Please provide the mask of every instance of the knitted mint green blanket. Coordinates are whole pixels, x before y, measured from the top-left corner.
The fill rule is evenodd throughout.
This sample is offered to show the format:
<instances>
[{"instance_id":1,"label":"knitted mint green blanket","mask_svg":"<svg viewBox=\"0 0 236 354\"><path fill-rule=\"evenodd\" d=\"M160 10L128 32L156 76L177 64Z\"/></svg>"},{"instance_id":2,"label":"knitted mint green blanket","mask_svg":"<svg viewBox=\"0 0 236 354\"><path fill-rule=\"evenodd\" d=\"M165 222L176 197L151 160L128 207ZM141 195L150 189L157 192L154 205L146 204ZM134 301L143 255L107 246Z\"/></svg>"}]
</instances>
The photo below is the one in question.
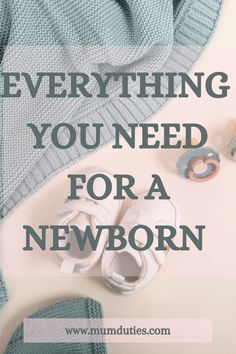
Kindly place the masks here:
<instances>
[{"instance_id":1,"label":"knitted mint green blanket","mask_svg":"<svg viewBox=\"0 0 236 354\"><path fill-rule=\"evenodd\" d=\"M187 72L192 66L207 43L215 27L222 4L222 0L58 0L0 0L0 57L1 63L0 72L25 72L36 78L36 72L58 72L62 73L75 72L89 73L95 72L101 75L108 72ZM87 97L73 98L48 98L44 95L47 85L43 85L35 98L30 97L25 90L20 98L0 98L0 207L1 217L7 215L20 202L45 183L54 175L66 167L79 161L93 150L87 150L80 146L79 142L69 149L59 150L50 143L50 135L46 139L47 144L45 149L32 149L35 142L32 132L27 128L27 123L33 123L38 126L43 123L55 124L62 122L74 124L81 123L89 123L88 136L91 145L95 140L93 123L100 123L104 125L100 147L113 138L112 123L119 123L125 127L130 123L142 122L158 111L166 101L166 98L137 98L137 88L134 82L132 88L133 95L129 98L121 98L117 93L117 83L113 82L108 98ZM67 130L60 129L60 141L64 142L68 141ZM97 91L92 82L88 87L91 93ZM3 90L3 79L1 75L0 82L0 95ZM165 80L162 85L164 90L166 85ZM17 77L13 83L17 84ZM17 91L12 87L12 92Z\"/></svg>"}]
</instances>

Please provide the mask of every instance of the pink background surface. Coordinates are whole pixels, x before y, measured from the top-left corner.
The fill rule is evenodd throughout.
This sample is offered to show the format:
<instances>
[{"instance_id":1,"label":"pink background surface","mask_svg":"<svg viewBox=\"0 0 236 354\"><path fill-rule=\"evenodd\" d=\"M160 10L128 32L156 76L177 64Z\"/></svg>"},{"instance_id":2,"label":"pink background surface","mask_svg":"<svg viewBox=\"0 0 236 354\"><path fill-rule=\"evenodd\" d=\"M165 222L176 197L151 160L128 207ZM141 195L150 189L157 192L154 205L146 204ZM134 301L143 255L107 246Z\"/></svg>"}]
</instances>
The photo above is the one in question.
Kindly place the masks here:
<instances>
[{"instance_id":1,"label":"pink background surface","mask_svg":"<svg viewBox=\"0 0 236 354\"><path fill-rule=\"evenodd\" d=\"M235 332L236 264L235 211L236 191L235 184L236 166L226 154L226 147L232 134L229 130L229 122L236 117L235 97L236 87L235 56L236 58L235 21L236 4L234 0L227 0L220 21L216 34L193 70L206 72L221 71L227 72L230 78L231 91L227 99L217 100L205 96L202 100L193 97L185 101L172 100L153 121L158 122L175 122L180 123L197 122L205 126L209 134L209 144L219 151L221 156L221 173L213 180L204 184L194 184L178 176L175 171L175 164L180 151L132 150L128 148L116 152L109 146L54 178L47 185L24 202L1 226L1 256L11 300L1 313L0 320L0 353L2 353L12 333L24 317L48 304L65 297L92 296L102 303L106 317L138 318L210 318L213 322L214 335L212 344L186 345L157 345L113 344L109 345L110 354L130 353L143 354L144 350L150 354L155 354L159 351L163 354L222 354L235 352ZM149 186L151 173L157 173L162 177L168 192L181 211L181 223L191 226L204 223L207 227L205 234L203 253L193 249L189 252L171 252L165 265L157 278L142 291L130 297L119 297L110 292L99 278L73 276L69 277L61 274L52 254L38 250L27 254L21 250L24 240L23 223L35 226L42 223L49 224L55 222L58 205L62 203L68 187L66 174L80 171L89 166L100 166L111 172L133 174L136 180L136 191L142 191Z\"/></svg>"}]
</instances>

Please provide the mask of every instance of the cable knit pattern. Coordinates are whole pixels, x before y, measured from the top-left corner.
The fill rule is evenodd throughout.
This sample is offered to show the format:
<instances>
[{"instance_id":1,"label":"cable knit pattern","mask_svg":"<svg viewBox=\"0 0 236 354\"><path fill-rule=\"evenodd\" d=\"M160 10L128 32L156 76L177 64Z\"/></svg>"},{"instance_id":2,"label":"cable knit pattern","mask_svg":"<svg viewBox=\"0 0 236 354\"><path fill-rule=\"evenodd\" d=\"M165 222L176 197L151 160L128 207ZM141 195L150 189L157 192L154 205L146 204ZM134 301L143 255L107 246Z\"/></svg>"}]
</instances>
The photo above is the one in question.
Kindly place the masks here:
<instances>
[{"instance_id":1,"label":"cable knit pattern","mask_svg":"<svg viewBox=\"0 0 236 354\"><path fill-rule=\"evenodd\" d=\"M40 71L55 72L97 72L101 74L108 72L136 72L140 71L153 72L187 72L192 66L207 43L215 26L223 0L76 0L0 0L0 50L1 70L6 72L23 71L33 74ZM53 125L59 122L75 123L100 123L104 124L101 146L113 139L112 123L119 123L126 127L130 123L142 122L158 111L167 99L150 97L146 99L137 98L138 88L133 83L131 98L120 98L116 91L118 83L114 83L110 97L102 99L95 97L88 99L53 99L38 97L30 100L28 96L16 99L0 99L0 142L1 146L0 165L0 213L3 218L20 202L45 183L58 172L85 157L92 151L83 148L76 142L73 147L63 150L56 149L53 145L48 143L45 150L33 150L33 137L26 125L30 122L40 126L44 121ZM95 141L94 130L91 126L87 131L91 143ZM67 130L61 130L60 141L68 141ZM162 85L164 91L166 87L165 80ZM2 79L0 79L0 90L2 90Z\"/></svg>"}]
</instances>

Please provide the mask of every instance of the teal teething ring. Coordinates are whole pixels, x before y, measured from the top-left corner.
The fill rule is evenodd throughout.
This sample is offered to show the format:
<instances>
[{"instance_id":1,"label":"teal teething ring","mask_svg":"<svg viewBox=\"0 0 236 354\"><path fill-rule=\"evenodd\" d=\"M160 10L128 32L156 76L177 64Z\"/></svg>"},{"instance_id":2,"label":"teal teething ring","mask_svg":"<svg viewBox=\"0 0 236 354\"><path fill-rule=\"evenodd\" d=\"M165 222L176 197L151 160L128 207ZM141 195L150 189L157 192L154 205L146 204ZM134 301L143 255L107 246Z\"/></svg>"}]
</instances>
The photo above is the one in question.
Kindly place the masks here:
<instances>
[{"instance_id":1,"label":"teal teething ring","mask_svg":"<svg viewBox=\"0 0 236 354\"><path fill-rule=\"evenodd\" d=\"M181 155L177 163L176 168L179 175L195 182L204 182L209 180L213 178L218 174L220 167L220 161L219 154L213 149L209 147L202 147L204 148L199 148L186 151L183 155ZM205 170L203 172L197 173L194 171L194 167L200 163L205 166Z\"/></svg>"}]
</instances>

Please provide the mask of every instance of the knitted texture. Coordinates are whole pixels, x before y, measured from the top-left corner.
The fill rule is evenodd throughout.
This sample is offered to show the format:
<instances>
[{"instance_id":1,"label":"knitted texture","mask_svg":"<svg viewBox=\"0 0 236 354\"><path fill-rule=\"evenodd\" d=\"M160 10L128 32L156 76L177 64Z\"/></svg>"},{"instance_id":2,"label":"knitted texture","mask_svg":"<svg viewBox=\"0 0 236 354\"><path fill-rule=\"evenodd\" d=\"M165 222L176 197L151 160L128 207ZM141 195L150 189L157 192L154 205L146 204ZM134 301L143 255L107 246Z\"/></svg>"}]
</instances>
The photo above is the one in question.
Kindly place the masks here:
<instances>
[{"instance_id":1,"label":"knitted texture","mask_svg":"<svg viewBox=\"0 0 236 354\"><path fill-rule=\"evenodd\" d=\"M101 75L107 72L188 72L207 43L216 24L223 0L79 0L51 0L0 0L0 38L1 72L27 72L33 75L38 72L82 72L86 73L97 72ZM49 123L53 126L59 122L74 124L81 123L89 123L88 134L89 143L95 143L95 131L91 124L100 122L104 125L100 145L102 146L111 140L114 134L113 123L118 123L126 127L130 123L138 123L144 121L158 111L166 101L166 98L149 97L144 99L137 98L138 89L135 82L132 86L131 98L120 98L117 87L118 83L114 82L108 98L74 98L53 99L44 97L42 91L34 100L25 94L21 98L9 99L0 98L0 142L1 146L0 165L0 211L3 218L21 201L49 180L56 173L87 156L92 151L82 147L78 139L70 149L59 150L50 141L50 136L46 137L46 148L42 150L32 149L35 142L32 132L27 129L27 123L33 123L39 127L41 123ZM65 144L68 140L68 132L63 128L60 132L60 141ZM93 85L87 84L92 93L96 91ZM165 79L162 84L162 90L167 90ZM0 78L0 91L3 86Z\"/></svg>"},{"instance_id":2,"label":"knitted texture","mask_svg":"<svg viewBox=\"0 0 236 354\"><path fill-rule=\"evenodd\" d=\"M0 271L0 309L6 304L8 300L8 296L5 284L1 270Z\"/></svg>"},{"instance_id":3,"label":"knitted texture","mask_svg":"<svg viewBox=\"0 0 236 354\"><path fill-rule=\"evenodd\" d=\"M4 354L54 354L107 354L105 343L24 343L23 323L18 328L12 337ZM71 299L62 301L48 307L34 314L29 318L50 318L54 319L67 318L71 319L102 318L102 309L100 304L91 299L87 298L88 299Z\"/></svg>"}]
</instances>

